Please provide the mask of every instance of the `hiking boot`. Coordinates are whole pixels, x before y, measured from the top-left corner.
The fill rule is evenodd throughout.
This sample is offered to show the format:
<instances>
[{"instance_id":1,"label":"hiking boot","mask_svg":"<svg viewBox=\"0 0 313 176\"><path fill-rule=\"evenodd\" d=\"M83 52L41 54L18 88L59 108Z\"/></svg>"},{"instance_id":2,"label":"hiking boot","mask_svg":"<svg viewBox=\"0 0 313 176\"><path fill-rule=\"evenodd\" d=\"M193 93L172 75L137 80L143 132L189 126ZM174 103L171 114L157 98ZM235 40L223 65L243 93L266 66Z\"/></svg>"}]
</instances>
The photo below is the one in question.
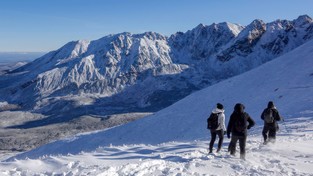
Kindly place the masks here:
<instances>
[{"instance_id":1,"label":"hiking boot","mask_svg":"<svg viewBox=\"0 0 313 176\"><path fill-rule=\"evenodd\" d=\"M209 154L213 153L212 149L209 149Z\"/></svg>"},{"instance_id":2,"label":"hiking boot","mask_svg":"<svg viewBox=\"0 0 313 176\"><path fill-rule=\"evenodd\" d=\"M269 142L274 143L276 142L276 139L275 138L271 138L270 140L269 138Z\"/></svg>"},{"instance_id":3,"label":"hiking boot","mask_svg":"<svg viewBox=\"0 0 313 176\"><path fill-rule=\"evenodd\" d=\"M240 159L245 160L245 154L240 154Z\"/></svg>"},{"instance_id":4,"label":"hiking boot","mask_svg":"<svg viewBox=\"0 0 313 176\"><path fill-rule=\"evenodd\" d=\"M221 149L222 148L218 148L216 152L219 153Z\"/></svg>"}]
</instances>

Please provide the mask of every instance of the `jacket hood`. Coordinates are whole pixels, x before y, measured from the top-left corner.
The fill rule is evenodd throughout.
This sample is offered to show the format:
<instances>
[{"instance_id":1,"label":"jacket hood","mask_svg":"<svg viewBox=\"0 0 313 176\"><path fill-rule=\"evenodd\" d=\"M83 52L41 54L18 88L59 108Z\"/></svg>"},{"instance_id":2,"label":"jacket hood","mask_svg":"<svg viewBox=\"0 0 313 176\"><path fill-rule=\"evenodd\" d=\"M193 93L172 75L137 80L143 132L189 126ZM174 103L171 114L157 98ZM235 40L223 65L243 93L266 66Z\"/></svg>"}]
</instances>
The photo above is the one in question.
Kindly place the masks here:
<instances>
[{"instance_id":1,"label":"jacket hood","mask_svg":"<svg viewBox=\"0 0 313 176\"><path fill-rule=\"evenodd\" d=\"M220 109L216 108L212 110L212 113L216 114L219 113L224 113L225 110L224 109Z\"/></svg>"},{"instance_id":2,"label":"jacket hood","mask_svg":"<svg viewBox=\"0 0 313 176\"><path fill-rule=\"evenodd\" d=\"M269 101L268 104L268 108L272 108L271 109L275 107L273 102L271 101Z\"/></svg>"},{"instance_id":3,"label":"jacket hood","mask_svg":"<svg viewBox=\"0 0 313 176\"><path fill-rule=\"evenodd\" d=\"M243 104L239 103L237 103L234 108L234 111L237 113L243 113L245 108Z\"/></svg>"}]
</instances>

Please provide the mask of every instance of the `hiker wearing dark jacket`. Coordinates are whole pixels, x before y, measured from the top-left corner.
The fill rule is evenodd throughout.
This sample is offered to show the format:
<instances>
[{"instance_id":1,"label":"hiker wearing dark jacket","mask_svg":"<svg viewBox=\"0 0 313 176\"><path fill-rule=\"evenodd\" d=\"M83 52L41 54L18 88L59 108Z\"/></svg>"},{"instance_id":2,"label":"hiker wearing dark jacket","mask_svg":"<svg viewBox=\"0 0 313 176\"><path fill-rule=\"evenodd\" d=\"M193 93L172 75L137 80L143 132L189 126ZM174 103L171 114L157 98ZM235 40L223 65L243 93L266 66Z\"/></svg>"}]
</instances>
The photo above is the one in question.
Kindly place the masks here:
<instances>
[{"instance_id":1,"label":"hiker wearing dark jacket","mask_svg":"<svg viewBox=\"0 0 313 176\"><path fill-rule=\"evenodd\" d=\"M226 132L225 122L225 118L224 109L223 105L219 103L217 103L217 107L214 109L212 111L213 114L217 114L218 116L218 121L217 119L218 124L217 128L213 130L212 128L210 131L211 135L211 139L209 147L209 153L212 153L214 143L216 139L217 134L219 138L217 151L218 153L221 149L224 137L224 133Z\"/></svg>"},{"instance_id":2,"label":"hiker wearing dark jacket","mask_svg":"<svg viewBox=\"0 0 313 176\"><path fill-rule=\"evenodd\" d=\"M250 117L248 113L244 112L244 108L245 108L243 104L237 103L234 108L234 112L231 114L229 122L227 128L227 137L230 138L230 133L231 135L231 141L229 146L229 150L231 155L235 155L236 151L236 144L239 139L240 153L240 157L241 159L245 159L245 150L247 135L247 129L250 129L253 125L254 127L255 123L254 120Z\"/></svg>"},{"instance_id":3,"label":"hiker wearing dark jacket","mask_svg":"<svg viewBox=\"0 0 313 176\"><path fill-rule=\"evenodd\" d=\"M278 130L278 125L277 121L280 121L281 119L281 118L278 111L274 105L274 104L271 100L270 102L269 100L268 105L266 109L265 108L261 115L261 119L264 120L264 125L262 133L264 140L264 144L266 144L269 142L275 142L276 137L276 133Z\"/></svg>"}]
</instances>

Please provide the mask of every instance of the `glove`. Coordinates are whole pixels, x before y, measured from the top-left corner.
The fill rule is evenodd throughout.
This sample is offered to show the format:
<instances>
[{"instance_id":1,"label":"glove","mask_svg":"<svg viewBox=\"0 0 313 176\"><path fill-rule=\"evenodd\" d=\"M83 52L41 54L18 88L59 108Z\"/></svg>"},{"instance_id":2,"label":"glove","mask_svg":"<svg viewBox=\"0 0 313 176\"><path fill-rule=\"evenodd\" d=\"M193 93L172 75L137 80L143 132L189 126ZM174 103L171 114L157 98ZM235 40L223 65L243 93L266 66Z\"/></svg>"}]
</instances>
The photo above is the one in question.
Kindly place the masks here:
<instances>
[{"instance_id":1,"label":"glove","mask_svg":"<svg viewBox=\"0 0 313 176\"><path fill-rule=\"evenodd\" d=\"M224 131L224 135L226 135L226 131Z\"/></svg>"},{"instance_id":2,"label":"glove","mask_svg":"<svg viewBox=\"0 0 313 176\"><path fill-rule=\"evenodd\" d=\"M230 139L230 133L227 133L227 138Z\"/></svg>"}]
</instances>

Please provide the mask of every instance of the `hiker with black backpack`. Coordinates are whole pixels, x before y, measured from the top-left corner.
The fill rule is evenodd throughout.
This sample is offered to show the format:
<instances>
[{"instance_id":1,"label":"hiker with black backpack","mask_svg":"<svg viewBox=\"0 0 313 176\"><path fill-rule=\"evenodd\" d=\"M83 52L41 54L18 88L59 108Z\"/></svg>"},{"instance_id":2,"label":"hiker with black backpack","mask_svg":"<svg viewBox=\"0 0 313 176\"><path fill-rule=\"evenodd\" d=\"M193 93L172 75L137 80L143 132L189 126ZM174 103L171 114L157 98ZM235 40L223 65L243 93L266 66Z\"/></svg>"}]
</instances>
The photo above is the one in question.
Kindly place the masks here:
<instances>
[{"instance_id":1,"label":"hiker with black backpack","mask_svg":"<svg viewBox=\"0 0 313 176\"><path fill-rule=\"evenodd\" d=\"M219 138L217 151L218 153L221 149L223 141L224 135L226 134L225 119L224 108L222 104L218 103L215 109L213 109L211 114L207 120L208 124L208 129L210 130L211 136L211 140L209 146L209 153L212 153L213 151L213 146L216 139L217 134Z\"/></svg>"},{"instance_id":2,"label":"hiker with black backpack","mask_svg":"<svg viewBox=\"0 0 313 176\"><path fill-rule=\"evenodd\" d=\"M269 142L275 142L276 138L276 133L278 130L278 125L277 121L279 121L281 120L281 116L280 116L278 111L274 105L274 104L271 100L270 102L269 100L268 105L266 109L265 108L261 115L261 119L264 120L264 125L262 133L264 140L264 144L266 144Z\"/></svg>"},{"instance_id":3,"label":"hiker with black backpack","mask_svg":"<svg viewBox=\"0 0 313 176\"><path fill-rule=\"evenodd\" d=\"M231 135L231 140L229 146L229 150L231 155L235 155L236 151L236 144L239 139L240 153L240 158L245 160L245 150L247 135L247 129L250 129L251 127L255 125L255 124L254 120L250 117L248 113L244 112L245 108L243 104L239 103L237 103L234 108L234 112L231 114L229 122L227 128L227 137L230 138L230 133Z\"/></svg>"}]
</instances>

